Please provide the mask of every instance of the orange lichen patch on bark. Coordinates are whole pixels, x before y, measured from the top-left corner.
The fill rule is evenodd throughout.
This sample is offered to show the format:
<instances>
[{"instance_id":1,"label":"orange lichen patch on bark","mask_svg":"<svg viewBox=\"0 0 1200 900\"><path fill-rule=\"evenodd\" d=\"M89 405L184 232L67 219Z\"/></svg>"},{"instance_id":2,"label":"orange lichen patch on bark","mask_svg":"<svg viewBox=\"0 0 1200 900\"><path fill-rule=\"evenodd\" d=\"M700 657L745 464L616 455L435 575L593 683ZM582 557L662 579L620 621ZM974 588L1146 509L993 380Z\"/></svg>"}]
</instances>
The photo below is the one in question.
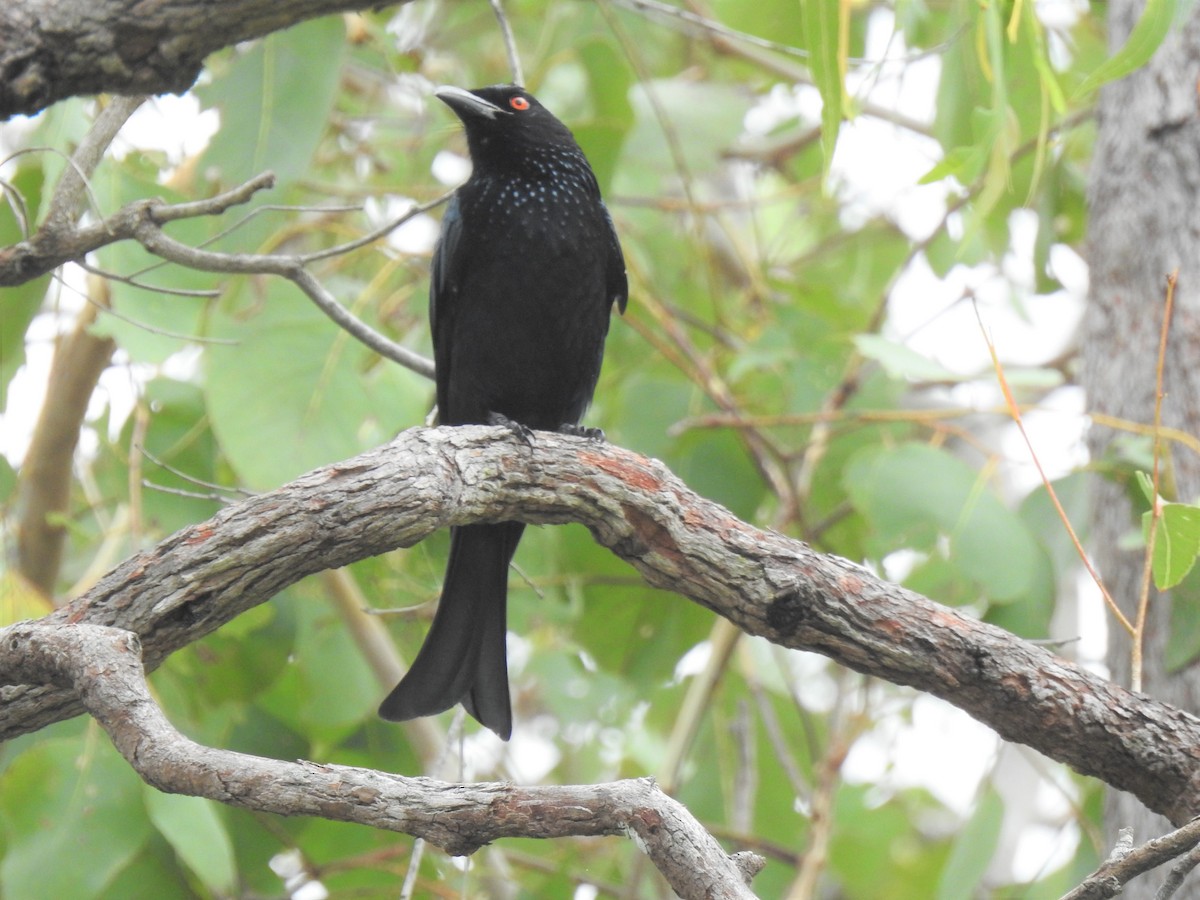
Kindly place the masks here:
<instances>
[{"instance_id":1,"label":"orange lichen patch on bark","mask_svg":"<svg viewBox=\"0 0 1200 900\"><path fill-rule=\"evenodd\" d=\"M653 836L657 834L663 823L662 817L656 810L643 808L636 811L631 818L631 824L641 833Z\"/></svg>"},{"instance_id":2,"label":"orange lichen patch on bark","mask_svg":"<svg viewBox=\"0 0 1200 900\"><path fill-rule=\"evenodd\" d=\"M638 489L650 492L659 491L662 486L662 481L644 469L636 466L627 465L623 460L615 459L607 455L595 454L586 450L581 450L578 455L581 462L596 468Z\"/></svg>"},{"instance_id":3,"label":"orange lichen patch on bark","mask_svg":"<svg viewBox=\"0 0 1200 900\"><path fill-rule=\"evenodd\" d=\"M194 545L208 541L213 536L214 531L210 524L206 523L194 527L184 540L185 545Z\"/></svg>"},{"instance_id":4,"label":"orange lichen patch on bark","mask_svg":"<svg viewBox=\"0 0 1200 900\"><path fill-rule=\"evenodd\" d=\"M721 534L736 532L748 533L756 530L737 519L723 509L707 504L688 503L680 497L681 517L683 522L690 527L698 527Z\"/></svg>"},{"instance_id":5,"label":"orange lichen patch on bark","mask_svg":"<svg viewBox=\"0 0 1200 900\"><path fill-rule=\"evenodd\" d=\"M960 630L962 629L965 621L971 621L961 616L951 609L938 607L934 607L927 612L929 623L934 626Z\"/></svg>"},{"instance_id":6,"label":"orange lichen patch on bark","mask_svg":"<svg viewBox=\"0 0 1200 900\"><path fill-rule=\"evenodd\" d=\"M684 557L674 538L668 529L655 519L632 505L622 504L623 512L644 552L638 554L643 556L645 551L653 552L667 559L678 562Z\"/></svg>"},{"instance_id":7,"label":"orange lichen patch on bark","mask_svg":"<svg viewBox=\"0 0 1200 900\"><path fill-rule=\"evenodd\" d=\"M837 579L837 586L840 592L850 597L857 598L861 595L863 588L863 582L858 576L851 574L845 574Z\"/></svg>"},{"instance_id":8,"label":"orange lichen patch on bark","mask_svg":"<svg viewBox=\"0 0 1200 900\"><path fill-rule=\"evenodd\" d=\"M880 631L885 633L890 637L896 638L896 642L900 644L900 640L909 630L901 621L891 618L876 620L874 624Z\"/></svg>"},{"instance_id":9,"label":"orange lichen patch on bark","mask_svg":"<svg viewBox=\"0 0 1200 900\"><path fill-rule=\"evenodd\" d=\"M1009 674L1004 676L1000 679L1000 683L1010 694L1019 696L1026 700L1030 695L1029 685L1025 679L1013 674Z\"/></svg>"}]
</instances>

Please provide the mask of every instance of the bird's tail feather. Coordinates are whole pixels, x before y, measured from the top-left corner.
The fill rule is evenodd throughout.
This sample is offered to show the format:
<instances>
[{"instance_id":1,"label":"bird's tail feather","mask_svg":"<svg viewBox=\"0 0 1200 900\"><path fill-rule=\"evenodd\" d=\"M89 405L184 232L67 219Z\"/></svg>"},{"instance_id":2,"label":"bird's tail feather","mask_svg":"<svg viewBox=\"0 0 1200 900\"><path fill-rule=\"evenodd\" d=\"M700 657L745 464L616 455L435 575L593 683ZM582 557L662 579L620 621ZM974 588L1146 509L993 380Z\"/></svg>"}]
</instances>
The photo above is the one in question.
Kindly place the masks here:
<instances>
[{"instance_id":1,"label":"bird's tail feather","mask_svg":"<svg viewBox=\"0 0 1200 900\"><path fill-rule=\"evenodd\" d=\"M474 718L506 740L511 734L511 712L505 651L507 570L524 527L521 523L505 523L497 525L471 525L453 529L447 571L441 599L428 635L409 671L379 707L382 718L398 721L439 713L461 702Z\"/></svg>"}]
</instances>

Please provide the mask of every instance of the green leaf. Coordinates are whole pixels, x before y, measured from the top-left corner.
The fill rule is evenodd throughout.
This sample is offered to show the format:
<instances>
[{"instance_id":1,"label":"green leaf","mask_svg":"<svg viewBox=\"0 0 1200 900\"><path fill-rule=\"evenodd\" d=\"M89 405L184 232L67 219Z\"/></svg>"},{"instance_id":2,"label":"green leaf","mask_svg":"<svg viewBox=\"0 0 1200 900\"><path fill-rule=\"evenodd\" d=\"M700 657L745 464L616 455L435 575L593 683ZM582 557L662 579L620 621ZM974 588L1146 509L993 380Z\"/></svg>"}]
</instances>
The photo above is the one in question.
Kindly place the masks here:
<instances>
[{"instance_id":1,"label":"green leaf","mask_svg":"<svg viewBox=\"0 0 1200 900\"><path fill-rule=\"evenodd\" d=\"M1183 580L1172 589L1170 596L1170 624L1163 662L1169 672L1176 672L1193 664L1200 655L1200 569L1193 568Z\"/></svg>"},{"instance_id":2,"label":"green leaf","mask_svg":"<svg viewBox=\"0 0 1200 900\"><path fill-rule=\"evenodd\" d=\"M387 440L405 426L420 424L429 405L432 387L424 379L392 363L382 363L333 324L289 283L273 280L260 307L243 314L224 309L214 317L214 333L235 343L209 347L207 359L206 398L214 433L233 466L249 486L269 488L320 465L344 459Z\"/></svg>"},{"instance_id":3,"label":"green leaf","mask_svg":"<svg viewBox=\"0 0 1200 900\"><path fill-rule=\"evenodd\" d=\"M618 49L609 41L597 39L586 43L579 50L579 56L587 74L589 90L596 116L587 123L573 123L573 130L588 157L603 192L608 193L620 156L621 148L634 120L633 109L629 99L629 92L633 82L630 71L624 66Z\"/></svg>"},{"instance_id":4,"label":"green leaf","mask_svg":"<svg viewBox=\"0 0 1200 900\"><path fill-rule=\"evenodd\" d=\"M854 343L861 354L880 363L891 377L922 382L956 382L963 380L963 376L957 374L902 344L897 343L877 334L862 334L854 336Z\"/></svg>"},{"instance_id":5,"label":"green leaf","mask_svg":"<svg viewBox=\"0 0 1200 900\"><path fill-rule=\"evenodd\" d=\"M1154 489L1154 484L1151 476L1146 471L1138 470L1134 473L1136 482L1142 493L1148 505L1152 505L1156 502L1157 496Z\"/></svg>"},{"instance_id":6,"label":"green leaf","mask_svg":"<svg viewBox=\"0 0 1200 900\"><path fill-rule=\"evenodd\" d=\"M872 797L874 786L843 783L837 790L829 849L829 870L838 877L843 896L857 898L879 898L896 896L896 885L904 885L899 897L933 897L939 871L944 865L945 845L919 836L917 824L935 807L926 793L919 791L910 791L890 797L884 804Z\"/></svg>"},{"instance_id":7,"label":"green leaf","mask_svg":"<svg viewBox=\"0 0 1200 900\"><path fill-rule=\"evenodd\" d=\"M107 884L138 854L152 832L140 800L140 781L124 759L119 756L96 726L89 728L84 746L78 739L42 740L13 761L0 779L0 821L3 825L5 854L0 865L0 893L8 900L40 900L49 896L82 900L105 897Z\"/></svg>"},{"instance_id":8,"label":"green leaf","mask_svg":"<svg viewBox=\"0 0 1200 900\"><path fill-rule=\"evenodd\" d=\"M6 407L8 384L25 359L25 336L29 325L40 308L49 282L49 276L42 276L22 284L0 290L0 375L0 411ZM14 197L20 197L23 204L25 221L20 222L8 203L0 203L0 248L16 244L27 236L27 229L36 229L44 182L43 166L28 157L9 179L9 190Z\"/></svg>"},{"instance_id":9,"label":"green leaf","mask_svg":"<svg viewBox=\"0 0 1200 900\"><path fill-rule=\"evenodd\" d=\"M992 601L1009 602L1046 589L1049 562L1018 515L1008 509L970 466L944 450L926 445L910 443L893 448L873 447L854 456L844 473L847 494L878 532L881 554L904 548L934 550L933 538L937 534L949 536L948 560L958 571L978 584Z\"/></svg>"},{"instance_id":10,"label":"green leaf","mask_svg":"<svg viewBox=\"0 0 1200 900\"><path fill-rule=\"evenodd\" d=\"M1066 577L1080 565L1079 555L1044 486L1039 486L1022 501L1019 514L1031 532L1036 535L1049 556L1059 577ZM1079 539L1086 544L1090 519L1091 475L1085 472L1074 472L1052 483L1057 497Z\"/></svg>"},{"instance_id":11,"label":"green leaf","mask_svg":"<svg viewBox=\"0 0 1200 900\"><path fill-rule=\"evenodd\" d=\"M822 99L821 126L821 141L824 159L824 168L827 173L831 164L844 111L844 84L845 58L841 48L840 31L841 4L829 2L802 2L801 7L801 18L805 33L806 45L810 53L809 64L814 83Z\"/></svg>"},{"instance_id":12,"label":"green leaf","mask_svg":"<svg viewBox=\"0 0 1200 900\"><path fill-rule=\"evenodd\" d=\"M988 789L980 798L971 817L959 831L950 850L950 858L946 860L946 868L942 870L942 879L938 887L937 900L970 900L978 895L977 889L992 861L992 854L996 852L996 845L1000 838L1000 827L1004 820L1004 804L994 790Z\"/></svg>"},{"instance_id":13,"label":"green leaf","mask_svg":"<svg viewBox=\"0 0 1200 900\"><path fill-rule=\"evenodd\" d=\"M1170 30L1176 14L1176 0L1147 0L1141 16L1131 32L1124 46L1094 70L1077 86L1072 99L1078 101L1087 94L1106 83L1122 78L1147 63L1161 44Z\"/></svg>"},{"instance_id":14,"label":"green leaf","mask_svg":"<svg viewBox=\"0 0 1200 900\"><path fill-rule=\"evenodd\" d=\"M698 84L681 78L660 80L634 86L630 92L630 101L635 114L635 122L624 145L622 160L637 162L620 166L614 179L614 193L660 192L664 179L673 184L685 174L679 170L681 162L692 178L718 171L725 152L735 141L753 97L737 84ZM664 128L673 136L674 142L664 139Z\"/></svg>"},{"instance_id":15,"label":"green leaf","mask_svg":"<svg viewBox=\"0 0 1200 900\"><path fill-rule=\"evenodd\" d=\"M1152 566L1155 583L1159 590L1167 590L1180 583L1192 568L1200 551L1200 507L1177 503L1167 503L1162 505L1160 518L1157 524L1153 555ZM1144 526L1148 529L1152 514L1148 511L1144 515Z\"/></svg>"},{"instance_id":16,"label":"green leaf","mask_svg":"<svg viewBox=\"0 0 1200 900\"><path fill-rule=\"evenodd\" d=\"M113 279L108 285L113 315L101 315L92 332L113 338L131 361L158 364L187 346L203 330L202 323L209 301L201 297L168 295ZM118 241L97 252L102 268L123 275L146 272L137 279L142 284L178 290L211 290L220 283L220 277L183 266L166 265L135 241ZM92 180L92 191L101 208L108 211L153 195L171 204L190 199L159 184L160 169L139 154L129 154L122 162L103 165ZM210 239L216 229L225 227L228 223L217 217L202 216L171 223L170 233L175 240L198 247Z\"/></svg>"},{"instance_id":17,"label":"green leaf","mask_svg":"<svg viewBox=\"0 0 1200 900\"><path fill-rule=\"evenodd\" d=\"M303 596L303 602L294 603L291 612L297 628L287 665L272 685L258 698L258 703L282 722L311 740L320 738L337 739L372 714L383 695L352 636L327 603L317 602L321 599L314 583L292 587L292 594Z\"/></svg>"},{"instance_id":18,"label":"green leaf","mask_svg":"<svg viewBox=\"0 0 1200 900\"><path fill-rule=\"evenodd\" d=\"M984 170L988 157L984 147L971 145L956 147L946 152L940 161L935 164L918 180L918 184L930 184L952 176L965 183L972 183Z\"/></svg>"},{"instance_id":19,"label":"green leaf","mask_svg":"<svg viewBox=\"0 0 1200 900\"><path fill-rule=\"evenodd\" d=\"M327 125L337 88L345 40L345 27L340 17L328 15L267 36L239 55L210 85L196 88L204 103L221 110L221 127L204 154L202 169L219 169L223 183L240 183L261 172L271 170L284 182L306 174L311 158Z\"/></svg>"},{"instance_id":20,"label":"green leaf","mask_svg":"<svg viewBox=\"0 0 1200 900\"><path fill-rule=\"evenodd\" d=\"M15 492L17 481L17 475L15 470L6 457L0 454L0 507L4 506L8 503Z\"/></svg>"},{"instance_id":21,"label":"green leaf","mask_svg":"<svg viewBox=\"0 0 1200 900\"><path fill-rule=\"evenodd\" d=\"M143 794L150 820L173 848L181 861L208 887L217 895L231 895L236 885L236 862L232 844L212 801L190 796L166 794L144 785Z\"/></svg>"}]
</instances>

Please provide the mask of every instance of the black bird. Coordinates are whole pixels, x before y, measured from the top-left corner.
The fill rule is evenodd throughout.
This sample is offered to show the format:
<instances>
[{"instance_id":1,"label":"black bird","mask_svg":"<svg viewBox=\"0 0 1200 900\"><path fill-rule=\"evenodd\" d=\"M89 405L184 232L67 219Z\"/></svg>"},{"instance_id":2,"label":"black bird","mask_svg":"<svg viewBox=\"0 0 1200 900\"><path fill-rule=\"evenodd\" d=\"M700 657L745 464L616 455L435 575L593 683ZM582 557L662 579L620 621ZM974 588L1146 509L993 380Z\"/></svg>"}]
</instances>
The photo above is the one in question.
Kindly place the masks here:
<instances>
[{"instance_id":1,"label":"black bird","mask_svg":"<svg viewBox=\"0 0 1200 900\"><path fill-rule=\"evenodd\" d=\"M507 424L529 439L529 428L600 437L600 431L579 426L598 379L613 304L624 311L628 293L623 254L592 169L570 131L529 93L516 85L498 85L471 91L445 86L435 93L463 122L474 172L449 203L431 270L430 304L439 422L444 425ZM395 721L440 713L460 702L474 718L506 740L512 724L505 645L508 568L525 525L512 522L452 528L449 560L439 607L423 646L409 671L379 707L381 717Z\"/></svg>"}]
</instances>

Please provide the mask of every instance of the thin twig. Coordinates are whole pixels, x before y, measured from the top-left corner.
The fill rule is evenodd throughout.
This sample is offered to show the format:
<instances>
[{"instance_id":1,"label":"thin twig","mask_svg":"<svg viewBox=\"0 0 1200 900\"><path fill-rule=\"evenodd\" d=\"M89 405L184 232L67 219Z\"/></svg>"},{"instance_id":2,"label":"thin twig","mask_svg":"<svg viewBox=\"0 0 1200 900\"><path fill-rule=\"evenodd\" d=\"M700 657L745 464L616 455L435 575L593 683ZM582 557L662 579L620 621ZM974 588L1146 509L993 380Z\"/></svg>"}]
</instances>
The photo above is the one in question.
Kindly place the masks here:
<instances>
[{"instance_id":1,"label":"thin twig","mask_svg":"<svg viewBox=\"0 0 1200 900\"><path fill-rule=\"evenodd\" d=\"M1020 410L1010 389L994 344L984 324L977 304L973 300L972 305L982 334L988 349L999 384L1011 415L1026 445L1048 495L1076 551L1100 592L1110 611L1130 635L1136 634L1135 627L1120 609L1105 586L1099 573L1095 568L1070 522L1069 518L1043 468L1024 425Z\"/></svg>"},{"instance_id":2,"label":"thin twig","mask_svg":"<svg viewBox=\"0 0 1200 900\"><path fill-rule=\"evenodd\" d=\"M214 502L224 505L228 505L237 501L228 496L214 492L210 493L205 493L167 486L144 479L140 482L141 486L159 493L191 499Z\"/></svg>"},{"instance_id":3,"label":"thin twig","mask_svg":"<svg viewBox=\"0 0 1200 900\"><path fill-rule=\"evenodd\" d=\"M143 96L118 96L113 98L97 117L73 155L56 188L44 226L57 230L70 229L83 209L85 198L90 198L95 206L95 200L88 182L112 141L128 119L145 100Z\"/></svg>"},{"instance_id":4,"label":"thin twig","mask_svg":"<svg viewBox=\"0 0 1200 900\"><path fill-rule=\"evenodd\" d=\"M1106 900L1121 893L1123 887L1135 878L1157 867L1188 854L1200 845L1200 818L1195 818L1174 831L1133 848L1131 829L1122 828L1119 841L1103 864L1074 889L1063 896L1060 900Z\"/></svg>"},{"instance_id":5,"label":"thin twig","mask_svg":"<svg viewBox=\"0 0 1200 900\"><path fill-rule=\"evenodd\" d=\"M163 259L200 270L244 274L275 274L290 279L329 317L352 336L382 356L428 378L433 378L433 361L387 338L345 309L303 266L328 257L345 253L375 241L407 221L447 200L450 193L416 206L377 229L352 242L309 254L283 255L225 254L192 248L167 236L161 227L164 223L204 215L214 215L248 200L256 192L274 184L274 174L267 172L215 197L170 205L158 200L143 200L132 203L94 225L53 229L46 224L30 239L0 251L0 286L21 283L118 240L136 238L147 250ZM77 164L77 183L87 185L83 178L88 172L86 160ZM66 209L67 198L60 204Z\"/></svg>"},{"instance_id":6,"label":"thin twig","mask_svg":"<svg viewBox=\"0 0 1200 900\"><path fill-rule=\"evenodd\" d=\"M255 492L242 488L222 485L200 479L173 466L153 454L141 442L136 442L131 446L134 451L149 460L158 467L193 485L223 494L239 494L244 497L254 496Z\"/></svg>"},{"instance_id":7,"label":"thin twig","mask_svg":"<svg viewBox=\"0 0 1200 900\"><path fill-rule=\"evenodd\" d=\"M1158 528L1162 513L1160 500L1161 450L1160 425L1161 427L1165 358L1178 273L1177 269L1167 276L1165 303L1156 367L1153 444L1151 518L1148 535L1131 652L1131 686L1133 690L1141 690L1145 626L1150 600L1153 560Z\"/></svg>"},{"instance_id":8,"label":"thin twig","mask_svg":"<svg viewBox=\"0 0 1200 900\"><path fill-rule=\"evenodd\" d=\"M454 189L444 193L433 199L414 206L390 221L357 239L323 250L299 255L298 259L306 264L334 256L341 255L371 244L385 236L412 219L445 203L454 195Z\"/></svg>"},{"instance_id":9,"label":"thin twig","mask_svg":"<svg viewBox=\"0 0 1200 900\"><path fill-rule=\"evenodd\" d=\"M523 87L525 86L523 71L516 45L515 39L508 19L503 10L501 0L489 0L498 21L504 41L514 84Z\"/></svg>"},{"instance_id":10,"label":"thin twig","mask_svg":"<svg viewBox=\"0 0 1200 900\"><path fill-rule=\"evenodd\" d=\"M273 274L286 278L298 286L321 311L352 336L382 356L428 378L433 378L434 368L433 361L393 341L369 326L342 306L304 266L305 257L297 255L228 254L194 248L173 239L159 228L152 215L144 217L136 224L135 237L151 253L181 265L200 270L244 274Z\"/></svg>"},{"instance_id":11,"label":"thin twig","mask_svg":"<svg viewBox=\"0 0 1200 900\"><path fill-rule=\"evenodd\" d=\"M1171 870L1156 894L1154 900L1167 900L1175 894L1182 885L1188 874L1190 874L1200 862L1200 844L1181 857Z\"/></svg>"},{"instance_id":12,"label":"thin twig","mask_svg":"<svg viewBox=\"0 0 1200 900\"><path fill-rule=\"evenodd\" d=\"M660 767L658 779L666 792L673 793L678 789L685 761L701 725L712 706L713 696L741 635L740 631L726 619L718 618L708 636L711 647L709 658L702 673L692 679L668 740L663 762Z\"/></svg>"},{"instance_id":13,"label":"thin twig","mask_svg":"<svg viewBox=\"0 0 1200 900\"><path fill-rule=\"evenodd\" d=\"M465 715L464 711L460 706L456 711L437 757L428 768L434 778L440 774L448 759L452 746L461 745ZM418 837L414 842L407 869L398 900L411 900L427 842L424 838Z\"/></svg>"},{"instance_id":14,"label":"thin twig","mask_svg":"<svg viewBox=\"0 0 1200 900\"><path fill-rule=\"evenodd\" d=\"M131 287L161 295L181 297L191 299L215 299L220 296L220 291L216 289L195 289L175 288L162 285L153 285L137 281L135 277L121 275L90 264L82 257L73 262L90 273L109 281L125 284ZM189 340L200 339L189 336ZM139 324L131 320L127 320L134 324Z\"/></svg>"}]
</instances>

